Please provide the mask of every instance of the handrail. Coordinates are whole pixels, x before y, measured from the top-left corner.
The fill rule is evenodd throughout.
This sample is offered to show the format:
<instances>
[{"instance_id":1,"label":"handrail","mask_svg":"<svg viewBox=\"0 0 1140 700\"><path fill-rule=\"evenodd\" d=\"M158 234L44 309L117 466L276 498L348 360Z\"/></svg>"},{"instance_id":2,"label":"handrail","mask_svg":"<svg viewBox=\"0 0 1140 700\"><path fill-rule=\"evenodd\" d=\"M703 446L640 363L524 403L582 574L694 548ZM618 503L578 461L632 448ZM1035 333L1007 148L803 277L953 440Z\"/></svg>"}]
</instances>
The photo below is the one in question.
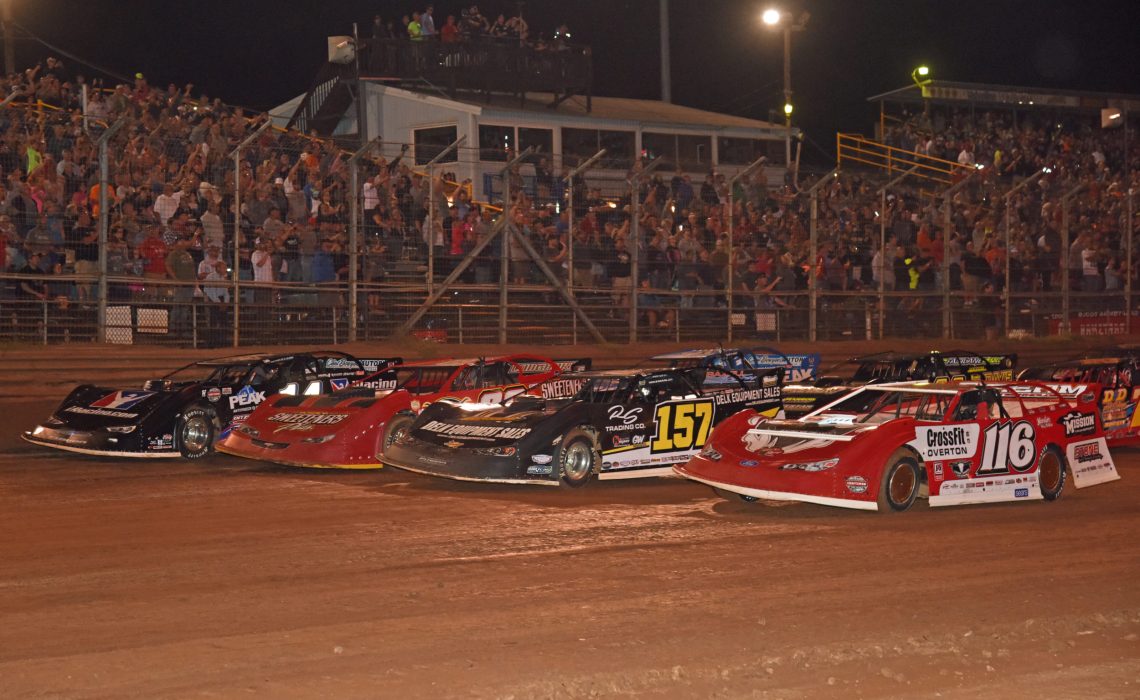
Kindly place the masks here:
<instances>
[{"instance_id":1,"label":"handrail","mask_svg":"<svg viewBox=\"0 0 1140 700\"><path fill-rule=\"evenodd\" d=\"M836 134L837 152L837 163L842 167L845 161L867 165L891 172L917 168L914 176L949 185L972 172L971 167L949 160L887 145L861 135L840 132Z\"/></svg>"}]
</instances>

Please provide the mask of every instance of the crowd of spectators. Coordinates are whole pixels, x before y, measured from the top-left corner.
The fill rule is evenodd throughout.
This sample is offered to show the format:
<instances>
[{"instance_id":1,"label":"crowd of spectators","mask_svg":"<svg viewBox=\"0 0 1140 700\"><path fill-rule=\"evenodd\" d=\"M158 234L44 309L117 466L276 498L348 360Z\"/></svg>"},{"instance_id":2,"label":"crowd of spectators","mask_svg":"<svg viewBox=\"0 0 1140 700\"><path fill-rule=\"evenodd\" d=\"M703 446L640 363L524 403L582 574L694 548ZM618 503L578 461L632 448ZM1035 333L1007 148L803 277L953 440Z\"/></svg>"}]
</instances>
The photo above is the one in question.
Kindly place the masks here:
<instances>
[{"instance_id":1,"label":"crowd of spectators","mask_svg":"<svg viewBox=\"0 0 1140 700\"><path fill-rule=\"evenodd\" d=\"M1126 236L1123 226L1127 192L1136 188L1137 148L1126 158L1121 132L1101 130L1090 118L1033 111L935 110L897 122L883 137L889 144L961 163L972 173L947 210L935 187L906 181L891 191L885 211L879 211L881 176L844 173L818 190L818 255L811 257L809 201L790 184L772 188L763 174L737 179L731 198L726 172L648 174L635 194L624 183L644 166L640 160L625 177L573 181L573 230L565 178L571 163L556 166L543 154L514 169L507 217L554 269L581 293L614 302L615 315L632 293L633 257L640 262L638 298L650 324L669 325L677 308L724 306L729 285L736 308L796 309L813 276L824 292L855 292L870 297L882 286L905 297L890 303L916 315L932 307L944 274L967 305L996 309L1009 261L1012 291L1026 295L1055 291L1066 274L1074 291L1114 291L1124 287ZM97 141L108 124L124 121L109 143L109 238L106 251L111 297L225 304L236 252L239 278L261 283L332 284L347 279L348 155L327 141L269 128L240 151L241 208L235 212L234 149L263 125L268 116L247 114L186 86L153 87L140 73L131 83L108 84L84 79L55 58L0 81L0 96L13 98L0 112L0 270L28 275L7 283L7 295L81 308L92 303L97 289L81 276L93 276L99 258L97 221L100 203ZM490 233L498 209L474 202L468 182L457 188L445 172L432 183L398 152L366 157L360 193L363 215L360 280L382 283L399 260L425 262L430 248L437 275L445 274ZM497 283L500 247L488 245L464 278L468 282ZM511 248L510 281L523 284L545 281L520 246ZM1070 207L1070 247L1062 248L1062 196L1081 186ZM472 6L458 26L472 34L493 29ZM281 297L281 289L254 285L250 300L268 304ZM383 313L383 297L368 293L367 311ZM1006 249L1004 230L1007 201L1012 222L1011 245ZM1040 173L1037 181L1006 198L1012 186ZM888 230L885 250L879 244L881 226Z\"/></svg>"},{"instance_id":2,"label":"crowd of spectators","mask_svg":"<svg viewBox=\"0 0 1140 700\"><path fill-rule=\"evenodd\" d=\"M437 23L434 4L428 4L421 10L416 10L404 15L398 20L377 15L373 18L371 37L376 40L405 39L412 41L438 41L445 44L472 41L494 41L528 46L536 50L565 50L571 37L569 29L564 23L548 35L544 32L532 33L521 11L521 3L510 3L517 9L509 18L505 13L498 14L493 21L482 14L478 5L463 6L457 19L456 14L446 14L443 21Z\"/></svg>"}]
</instances>

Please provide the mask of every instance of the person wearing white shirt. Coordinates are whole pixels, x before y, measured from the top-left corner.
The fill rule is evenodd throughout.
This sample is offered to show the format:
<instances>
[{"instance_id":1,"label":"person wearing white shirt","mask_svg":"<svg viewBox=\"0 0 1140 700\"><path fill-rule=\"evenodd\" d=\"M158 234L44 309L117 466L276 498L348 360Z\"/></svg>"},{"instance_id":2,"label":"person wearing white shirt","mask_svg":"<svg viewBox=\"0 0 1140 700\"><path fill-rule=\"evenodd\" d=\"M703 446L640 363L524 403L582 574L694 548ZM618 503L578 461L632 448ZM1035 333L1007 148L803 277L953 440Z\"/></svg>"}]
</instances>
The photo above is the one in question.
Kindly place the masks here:
<instances>
[{"instance_id":1,"label":"person wearing white shirt","mask_svg":"<svg viewBox=\"0 0 1140 700\"><path fill-rule=\"evenodd\" d=\"M169 183L165 183L163 187L163 193L157 197L153 206L153 210L159 218L159 221L164 224L169 221L179 207L181 198L181 192L175 192L173 184Z\"/></svg>"}]
</instances>

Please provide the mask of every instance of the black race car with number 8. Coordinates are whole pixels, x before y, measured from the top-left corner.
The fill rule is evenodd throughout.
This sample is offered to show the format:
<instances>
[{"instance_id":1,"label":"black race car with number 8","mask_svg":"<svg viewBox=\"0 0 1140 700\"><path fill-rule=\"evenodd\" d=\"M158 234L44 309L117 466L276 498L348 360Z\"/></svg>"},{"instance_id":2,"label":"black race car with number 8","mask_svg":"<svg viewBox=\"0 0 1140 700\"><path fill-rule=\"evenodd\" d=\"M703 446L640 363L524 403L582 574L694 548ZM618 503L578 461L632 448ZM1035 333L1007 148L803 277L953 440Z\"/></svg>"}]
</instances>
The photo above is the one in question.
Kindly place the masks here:
<instances>
[{"instance_id":1,"label":"black race car with number 8","mask_svg":"<svg viewBox=\"0 0 1140 700\"><path fill-rule=\"evenodd\" d=\"M636 369L587 372L562 376L556 382L574 381L580 387L571 399L549 399L531 396L519 397L504 405L441 401L424 410L404 436L384 451L383 462L393 467L458 480L529 484L582 486L592 478L611 479L672 475L671 466L688 460L702 448L716 423L746 408L774 417L781 409L782 369L736 372L725 370L685 369Z\"/></svg>"},{"instance_id":2,"label":"black race car with number 8","mask_svg":"<svg viewBox=\"0 0 1140 700\"><path fill-rule=\"evenodd\" d=\"M234 423L241 423L261 402L276 394L312 396L343 388L368 374L399 362L399 358L359 359L336 350L272 355L253 354L199 361L147 382L140 388L117 389L87 384L76 387L46 421L21 435L27 442L82 454L133 458L204 457L212 452L216 441L224 437Z\"/></svg>"}]
</instances>

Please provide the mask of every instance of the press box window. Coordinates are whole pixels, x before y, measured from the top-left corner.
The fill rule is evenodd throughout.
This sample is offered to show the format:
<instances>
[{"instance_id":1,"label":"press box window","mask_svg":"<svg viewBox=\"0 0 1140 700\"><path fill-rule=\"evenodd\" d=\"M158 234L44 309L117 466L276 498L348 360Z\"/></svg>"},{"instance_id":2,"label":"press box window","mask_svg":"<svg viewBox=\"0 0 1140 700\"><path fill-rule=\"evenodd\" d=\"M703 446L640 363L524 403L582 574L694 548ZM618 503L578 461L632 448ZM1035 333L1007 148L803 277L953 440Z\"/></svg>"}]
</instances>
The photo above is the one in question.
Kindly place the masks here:
<instances>
[{"instance_id":1,"label":"press box window","mask_svg":"<svg viewBox=\"0 0 1140 700\"><path fill-rule=\"evenodd\" d=\"M420 165L425 165L438 155L448 146L457 140L457 126L444 126L414 130L415 164ZM456 162L458 153L454 150L445 157L443 162Z\"/></svg>"}]
</instances>

